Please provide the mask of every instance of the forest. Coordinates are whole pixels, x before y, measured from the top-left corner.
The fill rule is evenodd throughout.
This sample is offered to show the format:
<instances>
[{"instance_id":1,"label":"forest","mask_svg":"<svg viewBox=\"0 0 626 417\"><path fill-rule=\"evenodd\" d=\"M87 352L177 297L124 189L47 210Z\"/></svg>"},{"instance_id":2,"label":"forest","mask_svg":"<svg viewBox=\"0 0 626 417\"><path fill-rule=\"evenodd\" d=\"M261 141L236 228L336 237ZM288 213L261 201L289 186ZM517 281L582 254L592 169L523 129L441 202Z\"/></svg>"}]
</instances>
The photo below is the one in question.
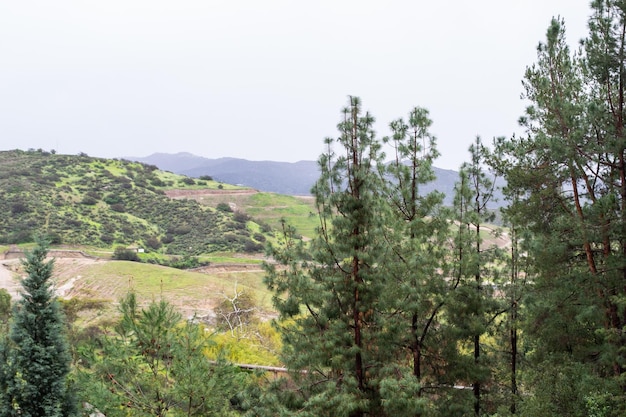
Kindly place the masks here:
<instances>
[{"instance_id":1,"label":"forest","mask_svg":"<svg viewBox=\"0 0 626 417\"><path fill-rule=\"evenodd\" d=\"M271 322L281 339L278 355L286 374L242 369L222 358L208 360L213 336L195 321L184 320L165 299L141 307L131 291L119 304L120 317L107 332L83 338L79 347L68 345L68 329L60 307L51 290L50 273L55 264L45 261L46 245L43 241L25 259L24 295L11 312L4 297L0 297L4 328L0 352L0 416L68 416L100 412L108 416L335 416L339 417L454 416L626 416L626 108L626 1L598 0L593 1L588 35L573 52L567 44L565 21L554 18L523 80L523 99L529 104L520 119L524 135L494 138L490 144L476 137L461 168L452 206L445 206L440 192L420 193L421 187L433 179L433 163L439 155L428 110L419 106L389 124L391 135L379 138L373 128L374 120L358 97L351 96L341 112L337 136L323 140L326 150L319 158L320 176L312 189L319 224L313 239L306 241L285 221L278 239L268 244L265 280L278 316ZM505 180L501 227L493 227L495 213L487 207L494 197L496 177ZM490 244L489 236L507 236L509 246Z\"/></svg>"}]
</instances>

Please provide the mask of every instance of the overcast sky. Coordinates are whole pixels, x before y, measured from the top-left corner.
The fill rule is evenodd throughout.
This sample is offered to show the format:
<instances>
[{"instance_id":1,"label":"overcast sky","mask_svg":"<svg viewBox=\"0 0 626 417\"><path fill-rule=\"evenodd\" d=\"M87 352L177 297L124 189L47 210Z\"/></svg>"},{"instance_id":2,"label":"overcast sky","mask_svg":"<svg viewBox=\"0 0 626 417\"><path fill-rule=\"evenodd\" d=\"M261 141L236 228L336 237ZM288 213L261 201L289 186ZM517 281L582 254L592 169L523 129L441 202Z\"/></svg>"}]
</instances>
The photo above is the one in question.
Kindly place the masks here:
<instances>
[{"instance_id":1,"label":"overcast sky","mask_svg":"<svg viewBox=\"0 0 626 417\"><path fill-rule=\"evenodd\" d=\"M518 133L517 121L524 107L521 82L526 67L536 61L536 44L543 40L552 15L565 17L569 42L574 45L585 35L589 0L472 0L408 1L326 0L317 1L227 0L56 0L52 1L0 0L0 150L40 148L66 154L84 153L101 157L146 156L156 152L188 152L209 158L228 157L292 162L317 159L325 137L336 136L336 126L349 95L361 96L363 107L374 115L379 136L388 134L388 123L418 106L429 108L441 156L435 165L456 170L467 157L467 148L477 134L490 143L492 137Z\"/></svg>"}]
</instances>

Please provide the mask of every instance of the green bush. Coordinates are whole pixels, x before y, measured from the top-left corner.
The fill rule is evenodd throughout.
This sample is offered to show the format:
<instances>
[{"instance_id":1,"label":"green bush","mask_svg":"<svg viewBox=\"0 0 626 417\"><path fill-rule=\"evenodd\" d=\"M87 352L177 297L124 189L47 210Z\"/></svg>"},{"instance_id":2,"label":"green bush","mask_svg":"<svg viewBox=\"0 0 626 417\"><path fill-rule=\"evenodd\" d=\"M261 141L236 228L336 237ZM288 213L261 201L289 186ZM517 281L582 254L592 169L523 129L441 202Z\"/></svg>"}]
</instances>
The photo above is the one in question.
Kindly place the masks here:
<instances>
[{"instance_id":1,"label":"green bush","mask_svg":"<svg viewBox=\"0 0 626 417\"><path fill-rule=\"evenodd\" d=\"M94 198L90 196L87 195L82 199L81 204L86 205L96 205L98 201Z\"/></svg>"},{"instance_id":2,"label":"green bush","mask_svg":"<svg viewBox=\"0 0 626 417\"><path fill-rule=\"evenodd\" d=\"M228 212L226 213L234 212L228 203L219 203L216 207L216 209L222 212Z\"/></svg>"},{"instance_id":3,"label":"green bush","mask_svg":"<svg viewBox=\"0 0 626 417\"><path fill-rule=\"evenodd\" d=\"M157 250L161 248L162 244L158 237L151 237L146 240L146 246L150 248L150 249Z\"/></svg>"},{"instance_id":4,"label":"green bush","mask_svg":"<svg viewBox=\"0 0 626 417\"><path fill-rule=\"evenodd\" d=\"M100 240L104 243L108 245L109 245L115 241L115 239L113 235L105 233L104 233L100 235Z\"/></svg>"},{"instance_id":5,"label":"green bush","mask_svg":"<svg viewBox=\"0 0 626 417\"><path fill-rule=\"evenodd\" d=\"M140 260L138 255L135 250L128 249L122 246L119 246L114 249L113 259L118 260L122 260L139 262Z\"/></svg>"},{"instance_id":6,"label":"green bush","mask_svg":"<svg viewBox=\"0 0 626 417\"><path fill-rule=\"evenodd\" d=\"M155 178L150 181L150 182L153 186L158 187L163 187L167 185L159 178Z\"/></svg>"},{"instance_id":7,"label":"green bush","mask_svg":"<svg viewBox=\"0 0 626 417\"><path fill-rule=\"evenodd\" d=\"M264 250L264 246L262 244L254 242L254 241L249 240L244 243L243 251L247 253L252 253L261 252Z\"/></svg>"},{"instance_id":8,"label":"green bush","mask_svg":"<svg viewBox=\"0 0 626 417\"><path fill-rule=\"evenodd\" d=\"M110 206L111 210L122 213L123 212L126 210L124 205L122 204L117 203L115 204L111 204Z\"/></svg>"},{"instance_id":9,"label":"green bush","mask_svg":"<svg viewBox=\"0 0 626 417\"><path fill-rule=\"evenodd\" d=\"M245 213L240 211L236 211L238 212L235 212L233 218L236 222L241 223L246 223L251 218Z\"/></svg>"}]
</instances>

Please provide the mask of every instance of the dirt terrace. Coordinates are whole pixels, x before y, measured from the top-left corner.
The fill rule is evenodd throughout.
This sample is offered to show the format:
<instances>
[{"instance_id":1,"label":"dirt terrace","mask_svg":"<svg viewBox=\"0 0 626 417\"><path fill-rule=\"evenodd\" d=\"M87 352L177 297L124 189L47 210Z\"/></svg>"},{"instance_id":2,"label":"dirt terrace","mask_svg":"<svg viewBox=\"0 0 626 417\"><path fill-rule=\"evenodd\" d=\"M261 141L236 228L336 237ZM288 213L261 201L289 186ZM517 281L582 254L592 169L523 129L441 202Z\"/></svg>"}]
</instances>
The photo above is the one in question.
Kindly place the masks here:
<instances>
[{"instance_id":1,"label":"dirt terrace","mask_svg":"<svg viewBox=\"0 0 626 417\"><path fill-rule=\"evenodd\" d=\"M165 191L165 195L171 198L192 198L206 196L233 195L250 195L258 193L258 191L253 189L237 190L209 190L205 189L197 190L191 190L175 189Z\"/></svg>"}]
</instances>

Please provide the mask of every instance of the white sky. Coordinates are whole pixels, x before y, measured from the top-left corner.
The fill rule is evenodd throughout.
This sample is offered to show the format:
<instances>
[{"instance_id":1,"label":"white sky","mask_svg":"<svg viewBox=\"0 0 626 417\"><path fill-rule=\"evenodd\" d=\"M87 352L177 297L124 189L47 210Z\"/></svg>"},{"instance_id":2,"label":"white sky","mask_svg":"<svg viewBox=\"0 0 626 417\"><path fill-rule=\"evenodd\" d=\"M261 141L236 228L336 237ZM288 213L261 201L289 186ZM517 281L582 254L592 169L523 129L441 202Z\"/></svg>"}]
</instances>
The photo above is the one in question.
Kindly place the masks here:
<instances>
[{"instance_id":1,"label":"white sky","mask_svg":"<svg viewBox=\"0 0 626 417\"><path fill-rule=\"evenodd\" d=\"M536 45L543 40L552 15L565 17L569 41L573 46L585 35L589 0L385 0L262 1L258 0L58 0L52 1L0 0L0 150L38 148L74 155L81 152L100 157L146 156L155 152L188 152L209 158L227 157L281 161L315 160L323 149L323 137L336 136L336 126L348 95L360 96L366 109L376 117L379 136L387 135L389 121L406 115L414 105L429 108L441 156L436 163L438 167L456 169L467 157L467 148L477 134L489 143L492 137L520 132L517 121L525 105L520 99L524 69L536 60Z\"/></svg>"}]
</instances>

